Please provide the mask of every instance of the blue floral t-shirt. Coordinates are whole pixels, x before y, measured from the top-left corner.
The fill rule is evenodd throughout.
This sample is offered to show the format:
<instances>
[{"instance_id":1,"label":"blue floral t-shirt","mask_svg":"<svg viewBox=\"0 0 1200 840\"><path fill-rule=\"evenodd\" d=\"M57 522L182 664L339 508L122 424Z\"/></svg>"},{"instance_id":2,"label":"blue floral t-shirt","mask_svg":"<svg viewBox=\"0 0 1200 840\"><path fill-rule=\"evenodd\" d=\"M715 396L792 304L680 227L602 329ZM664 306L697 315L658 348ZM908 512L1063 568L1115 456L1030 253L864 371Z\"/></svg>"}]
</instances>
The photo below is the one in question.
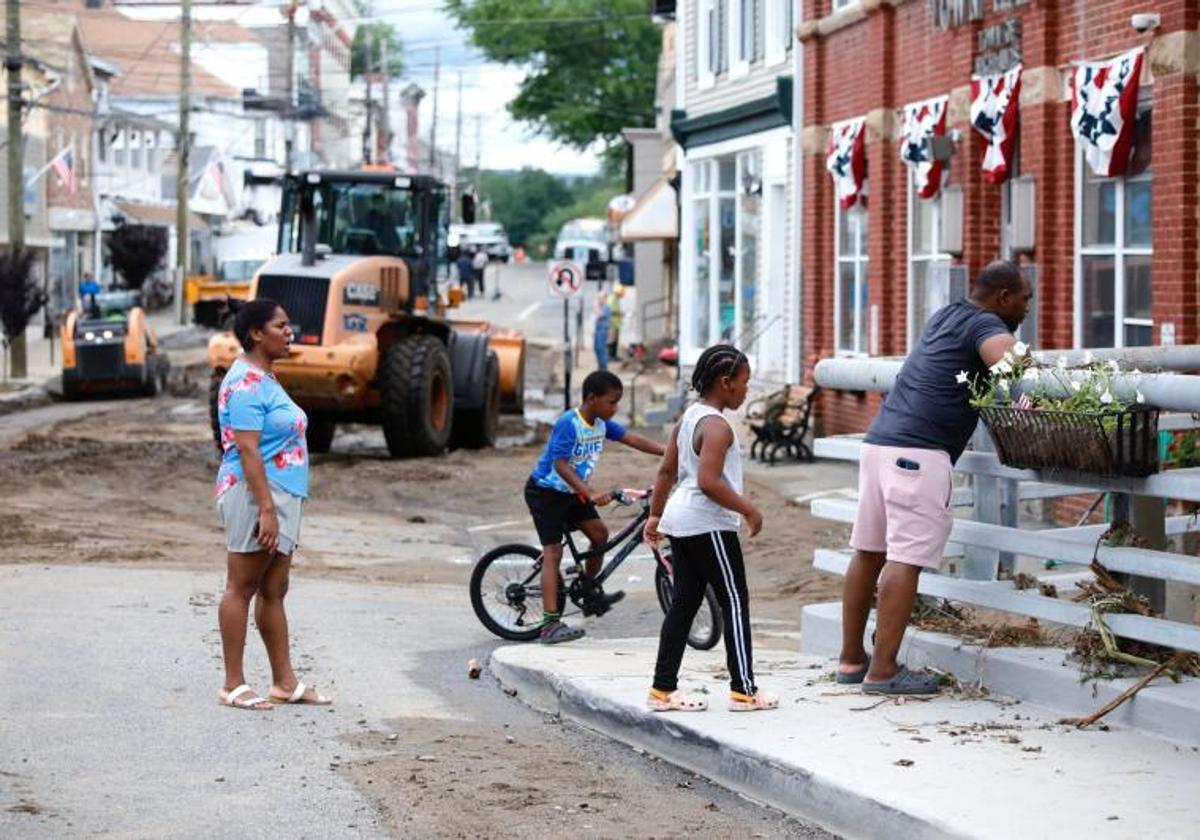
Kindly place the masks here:
<instances>
[{"instance_id":1,"label":"blue floral t-shirt","mask_svg":"<svg viewBox=\"0 0 1200 840\"><path fill-rule=\"evenodd\" d=\"M259 447L268 481L273 487L302 498L308 496L309 470L306 437L307 416L303 410L294 402L271 373L263 371L239 356L223 379L218 394L218 421L223 454L216 481L217 497L244 479L243 467L233 431L260 431Z\"/></svg>"}]
</instances>

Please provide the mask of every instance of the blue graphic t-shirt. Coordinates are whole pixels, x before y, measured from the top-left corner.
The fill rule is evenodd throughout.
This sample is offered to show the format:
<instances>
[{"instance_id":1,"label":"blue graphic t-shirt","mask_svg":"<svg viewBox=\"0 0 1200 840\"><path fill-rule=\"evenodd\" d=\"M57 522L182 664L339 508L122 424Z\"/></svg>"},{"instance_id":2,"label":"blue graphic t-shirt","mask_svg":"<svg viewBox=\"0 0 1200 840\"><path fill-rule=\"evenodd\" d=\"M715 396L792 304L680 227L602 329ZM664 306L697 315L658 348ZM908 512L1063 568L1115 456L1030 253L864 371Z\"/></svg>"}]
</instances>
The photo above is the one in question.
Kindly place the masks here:
<instances>
[{"instance_id":1,"label":"blue graphic t-shirt","mask_svg":"<svg viewBox=\"0 0 1200 840\"><path fill-rule=\"evenodd\" d=\"M260 431L259 447L268 481L274 487L304 499L308 494L309 474L306 438L307 415L290 397L271 373L263 371L238 356L222 381L218 395L218 418L223 454L216 481L217 497L244 478L243 468L233 431Z\"/></svg>"},{"instance_id":2,"label":"blue graphic t-shirt","mask_svg":"<svg viewBox=\"0 0 1200 840\"><path fill-rule=\"evenodd\" d=\"M568 493L574 492L554 469L554 462L559 459L566 459L582 480L586 483L594 470L605 440L621 441L626 435L625 427L614 421L597 418L595 424L589 425L576 408L561 416L555 424L545 448L532 473L532 477L536 484L547 489Z\"/></svg>"}]
</instances>

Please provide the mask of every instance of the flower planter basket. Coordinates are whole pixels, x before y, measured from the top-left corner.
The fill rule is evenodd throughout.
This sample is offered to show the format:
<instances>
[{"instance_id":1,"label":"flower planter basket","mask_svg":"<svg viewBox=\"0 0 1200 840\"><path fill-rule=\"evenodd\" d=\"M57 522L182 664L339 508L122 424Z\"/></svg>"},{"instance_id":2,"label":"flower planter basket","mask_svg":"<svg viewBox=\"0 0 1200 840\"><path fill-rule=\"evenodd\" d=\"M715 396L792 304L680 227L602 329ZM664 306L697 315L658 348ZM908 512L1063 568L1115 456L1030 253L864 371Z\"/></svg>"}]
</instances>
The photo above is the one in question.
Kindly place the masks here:
<instances>
[{"instance_id":1,"label":"flower planter basket","mask_svg":"<svg viewBox=\"0 0 1200 840\"><path fill-rule=\"evenodd\" d=\"M980 407L980 413L992 439L1001 463L1014 468L1070 470L1108 476L1144 477L1159 471L1158 427L1159 410L1135 407L1119 411L1097 412L1031 409L1022 409L1009 406Z\"/></svg>"}]
</instances>

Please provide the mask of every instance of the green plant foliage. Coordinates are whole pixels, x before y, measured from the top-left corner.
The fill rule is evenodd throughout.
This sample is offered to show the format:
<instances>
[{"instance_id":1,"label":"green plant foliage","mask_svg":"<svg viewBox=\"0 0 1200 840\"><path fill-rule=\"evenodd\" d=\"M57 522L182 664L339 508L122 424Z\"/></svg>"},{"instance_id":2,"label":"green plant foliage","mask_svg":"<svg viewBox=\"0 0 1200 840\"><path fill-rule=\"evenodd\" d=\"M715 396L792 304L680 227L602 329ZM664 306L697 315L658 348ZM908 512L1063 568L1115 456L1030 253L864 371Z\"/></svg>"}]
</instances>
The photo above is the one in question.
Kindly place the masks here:
<instances>
[{"instance_id":1,"label":"green plant foliage","mask_svg":"<svg viewBox=\"0 0 1200 840\"><path fill-rule=\"evenodd\" d=\"M599 140L611 148L619 144L621 128L653 125L656 74L662 36L644 0L448 0L446 10L461 26L471 31L473 42L490 60L527 67L527 73L508 109L515 119L532 124L537 132L575 148L586 148Z\"/></svg>"},{"instance_id":2,"label":"green plant foliage","mask_svg":"<svg viewBox=\"0 0 1200 840\"><path fill-rule=\"evenodd\" d=\"M391 24L379 22L360 25L356 30L351 49L351 77L358 80L367 72L377 72L381 61L381 45L385 40L388 45L389 78L397 78L403 75L404 69L403 46Z\"/></svg>"}]
</instances>

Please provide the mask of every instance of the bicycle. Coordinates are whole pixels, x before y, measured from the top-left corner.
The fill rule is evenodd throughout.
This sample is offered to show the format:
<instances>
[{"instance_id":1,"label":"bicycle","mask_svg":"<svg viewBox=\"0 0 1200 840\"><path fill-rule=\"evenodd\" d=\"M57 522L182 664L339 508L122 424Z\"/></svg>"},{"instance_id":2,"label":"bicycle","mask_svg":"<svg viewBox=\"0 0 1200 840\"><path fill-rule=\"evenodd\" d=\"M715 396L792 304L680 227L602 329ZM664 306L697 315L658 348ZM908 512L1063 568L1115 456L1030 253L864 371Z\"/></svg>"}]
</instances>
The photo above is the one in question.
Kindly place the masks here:
<instances>
[{"instance_id":1,"label":"bicycle","mask_svg":"<svg viewBox=\"0 0 1200 840\"><path fill-rule=\"evenodd\" d=\"M472 606L481 623L496 636L511 641L531 641L538 638L543 605L541 581L542 549L524 544L505 544L492 549L480 557L474 568L469 585ZM565 535L564 542L573 563L559 574L558 610L566 615L581 613L599 615L608 610L597 610L592 599L596 585L602 586L643 541L643 526L649 516L651 490L626 489L613 491L613 501L620 506L630 506L640 501L642 511L600 550L603 555L616 550L594 581L584 574L584 563L594 552L578 550L570 531ZM709 586L689 632L688 645L699 650L709 650L718 644L722 633L721 611L715 591ZM661 549L650 546L655 562L655 592L665 615L673 600L673 572L669 544L664 542ZM568 598L575 607L564 613ZM562 567L567 567L567 551Z\"/></svg>"}]
</instances>

